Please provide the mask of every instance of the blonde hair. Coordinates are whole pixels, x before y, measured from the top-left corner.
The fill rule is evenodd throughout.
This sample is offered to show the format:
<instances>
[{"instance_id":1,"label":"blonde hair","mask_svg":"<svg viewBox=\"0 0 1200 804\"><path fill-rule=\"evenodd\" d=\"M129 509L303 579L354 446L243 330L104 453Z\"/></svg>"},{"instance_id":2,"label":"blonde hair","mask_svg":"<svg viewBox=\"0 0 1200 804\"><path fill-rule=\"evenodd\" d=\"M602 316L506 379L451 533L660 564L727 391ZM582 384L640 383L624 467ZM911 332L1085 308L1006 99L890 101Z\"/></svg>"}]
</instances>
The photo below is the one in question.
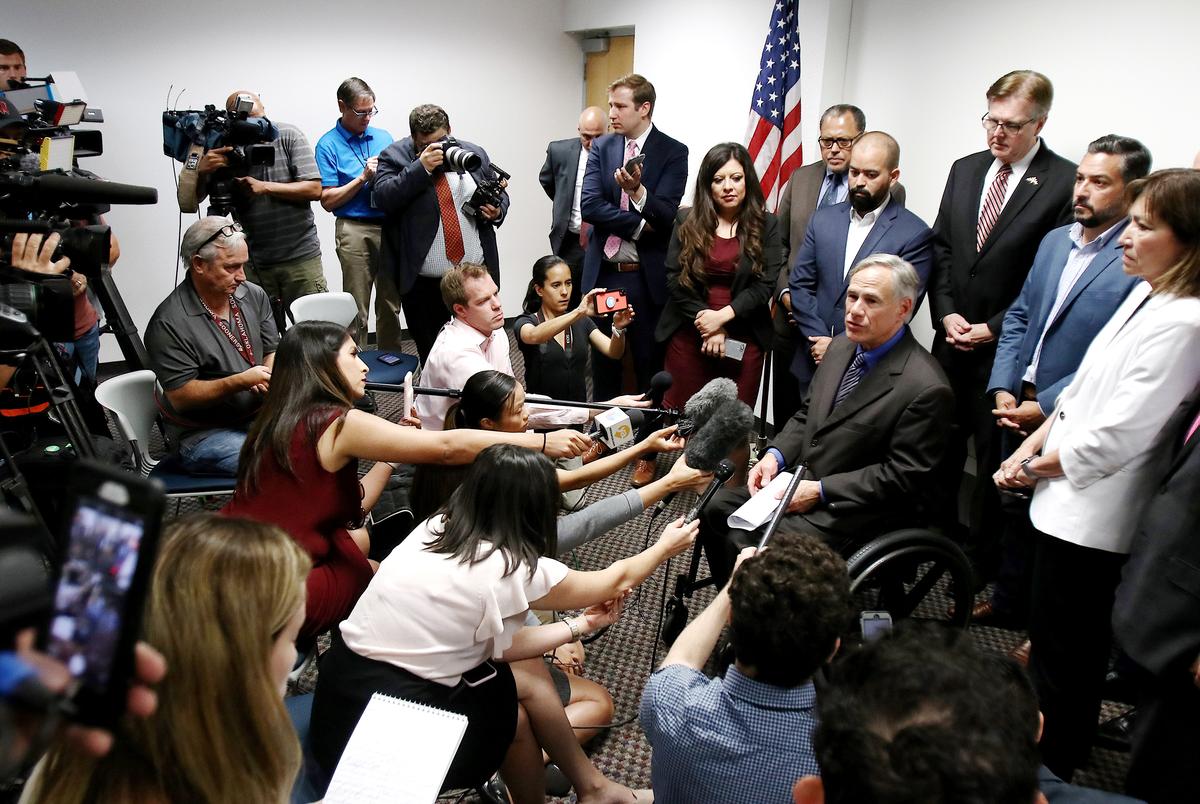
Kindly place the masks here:
<instances>
[{"instance_id":1,"label":"blonde hair","mask_svg":"<svg viewBox=\"0 0 1200 804\"><path fill-rule=\"evenodd\" d=\"M1032 70L1014 70L997 79L987 90L986 96L989 101L1015 96L1027 98L1036 109L1036 118L1045 118L1049 113L1053 99L1053 87L1051 81L1042 73Z\"/></svg>"},{"instance_id":2,"label":"blonde hair","mask_svg":"<svg viewBox=\"0 0 1200 804\"><path fill-rule=\"evenodd\" d=\"M66 804L89 802L164 800L212 803L234 801L285 802L298 772L302 753L270 666L271 647L304 599L305 581L312 562L307 555L287 534L273 525L207 514L176 521L166 531L146 605L144 639L163 653L169 670L158 690L158 710L149 719L125 718L113 751L99 761L58 745L47 756L31 800Z\"/></svg>"}]
</instances>

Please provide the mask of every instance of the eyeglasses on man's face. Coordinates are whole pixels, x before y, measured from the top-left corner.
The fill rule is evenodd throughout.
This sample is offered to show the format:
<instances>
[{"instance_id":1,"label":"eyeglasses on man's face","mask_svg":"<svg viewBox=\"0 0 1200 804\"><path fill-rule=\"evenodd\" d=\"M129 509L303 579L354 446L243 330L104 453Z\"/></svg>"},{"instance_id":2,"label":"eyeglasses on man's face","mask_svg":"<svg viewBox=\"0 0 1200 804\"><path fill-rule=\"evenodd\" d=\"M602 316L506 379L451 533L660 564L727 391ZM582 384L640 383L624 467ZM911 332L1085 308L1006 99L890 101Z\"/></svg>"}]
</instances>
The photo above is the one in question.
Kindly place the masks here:
<instances>
[{"instance_id":1,"label":"eyeglasses on man's face","mask_svg":"<svg viewBox=\"0 0 1200 804\"><path fill-rule=\"evenodd\" d=\"M859 136L853 137L822 137L818 139L819 145L825 149L831 149L835 144L842 149L848 149L856 142Z\"/></svg>"},{"instance_id":2,"label":"eyeglasses on man's face","mask_svg":"<svg viewBox=\"0 0 1200 804\"><path fill-rule=\"evenodd\" d=\"M986 114L980 119L984 128L989 134L999 128L1009 135L1016 135L1026 126L1038 119L1036 118L1031 118L1022 122L1002 121L997 120Z\"/></svg>"},{"instance_id":3,"label":"eyeglasses on man's face","mask_svg":"<svg viewBox=\"0 0 1200 804\"><path fill-rule=\"evenodd\" d=\"M379 114L380 110L375 106L370 109L362 111L353 108L349 110L357 117L361 119L362 118L373 117Z\"/></svg>"}]
</instances>

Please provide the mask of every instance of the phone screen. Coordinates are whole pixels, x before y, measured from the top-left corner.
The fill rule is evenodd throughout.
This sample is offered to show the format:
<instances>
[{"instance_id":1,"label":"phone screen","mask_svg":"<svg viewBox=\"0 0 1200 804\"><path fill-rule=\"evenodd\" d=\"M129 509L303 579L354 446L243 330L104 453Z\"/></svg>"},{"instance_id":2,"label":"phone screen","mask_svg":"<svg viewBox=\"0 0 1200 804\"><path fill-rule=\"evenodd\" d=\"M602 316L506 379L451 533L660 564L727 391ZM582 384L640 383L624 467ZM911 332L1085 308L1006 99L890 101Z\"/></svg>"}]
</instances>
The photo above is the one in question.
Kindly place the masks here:
<instances>
[{"instance_id":1,"label":"phone screen","mask_svg":"<svg viewBox=\"0 0 1200 804\"><path fill-rule=\"evenodd\" d=\"M145 529L145 520L135 512L119 508L95 498L82 495L71 519L68 552L57 588L46 651L64 664L82 687L103 690L109 682L120 641L127 597L136 572Z\"/></svg>"},{"instance_id":2,"label":"phone screen","mask_svg":"<svg viewBox=\"0 0 1200 804\"><path fill-rule=\"evenodd\" d=\"M863 639L867 641L873 641L891 632L892 628L892 618L887 612L864 612L861 618L861 630Z\"/></svg>"}]
</instances>

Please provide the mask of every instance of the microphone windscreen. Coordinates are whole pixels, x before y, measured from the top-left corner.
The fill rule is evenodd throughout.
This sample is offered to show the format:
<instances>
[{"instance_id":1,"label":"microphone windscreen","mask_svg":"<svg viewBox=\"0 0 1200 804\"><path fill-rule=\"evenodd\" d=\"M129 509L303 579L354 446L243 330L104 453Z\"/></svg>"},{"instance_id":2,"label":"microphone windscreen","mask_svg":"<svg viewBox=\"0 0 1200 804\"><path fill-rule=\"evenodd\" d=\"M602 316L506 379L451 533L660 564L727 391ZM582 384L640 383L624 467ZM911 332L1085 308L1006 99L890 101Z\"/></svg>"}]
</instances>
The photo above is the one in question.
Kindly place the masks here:
<instances>
[{"instance_id":1,"label":"microphone windscreen","mask_svg":"<svg viewBox=\"0 0 1200 804\"><path fill-rule=\"evenodd\" d=\"M645 414L640 410L636 408L623 409L623 410L629 418L631 426L635 433L640 429L644 422L645 418Z\"/></svg>"},{"instance_id":2,"label":"microphone windscreen","mask_svg":"<svg viewBox=\"0 0 1200 804\"><path fill-rule=\"evenodd\" d=\"M718 378L708 382L685 403L683 415L679 422L681 435L690 436L704 426L716 408L723 404L737 399L737 387L735 382L727 378Z\"/></svg>"},{"instance_id":3,"label":"microphone windscreen","mask_svg":"<svg viewBox=\"0 0 1200 804\"><path fill-rule=\"evenodd\" d=\"M685 450L688 466L705 471L716 471L721 462L733 449L746 440L754 425L754 415L748 406L738 399L726 401L715 409L701 427L690 436Z\"/></svg>"},{"instance_id":4,"label":"microphone windscreen","mask_svg":"<svg viewBox=\"0 0 1200 804\"><path fill-rule=\"evenodd\" d=\"M671 374L665 370L660 371L653 375L650 381L650 388L647 395L653 398L661 399L665 392L673 386L673 378Z\"/></svg>"}]
</instances>

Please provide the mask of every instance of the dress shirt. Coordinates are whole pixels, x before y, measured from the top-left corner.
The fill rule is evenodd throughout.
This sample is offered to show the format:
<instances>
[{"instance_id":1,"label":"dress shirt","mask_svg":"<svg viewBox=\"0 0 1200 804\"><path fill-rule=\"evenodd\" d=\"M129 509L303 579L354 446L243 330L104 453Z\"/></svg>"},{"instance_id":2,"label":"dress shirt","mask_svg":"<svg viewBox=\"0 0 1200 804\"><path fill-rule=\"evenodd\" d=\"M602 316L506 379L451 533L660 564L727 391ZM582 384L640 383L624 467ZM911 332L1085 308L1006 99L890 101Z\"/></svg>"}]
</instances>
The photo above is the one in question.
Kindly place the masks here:
<instances>
[{"instance_id":1,"label":"dress shirt","mask_svg":"<svg viewBox=\"0 0 1200 804\"><path fill-rule=\"evenodd\" d=\"M461 262L484 264L484 254L475 218L464 213L463 206L473 195L477 187L475 180L469 173L460 173L450 170L444 170L459 220L464 249L464 254ZM419 271L419 275L424 277L439 278L455 266L447 257L444 230L440 215L437 219L437 231L433 242Z\"/></svg>"},{"instance_id":2,"label":"dress shirt","mask_svg":"<svg viewBox=\"0 0 1200 804\"><path fill-rule=\"evenodd\" d=\"M653 750L651 776L656 801L665 803L705 801L709 804L728 802L792 802L792 786L799 777L820 774L811 741L816 722L816 695L812 682L789 688L763 683L744 675L732 664L723 678L709 679L699 671L677 664L659 668L648 680L640 706L640 723Z\"/></svg>"},{"instance_id":3,"label":"dress shirt","mask_svg":"<svg viewBox=\"0 0 1200 804\"><path fill-rule=\"evenodd\" d=\"M847 200L848 196L848 173L842 173L840 179L833 203L841 203ZM821 198L823 199L831 184L834 180L832 171L827 168L817 197L819 206Z\"/></svg>"},{"instance_id":4,"label":"dress shirt","mask_svg":"<svg viewBox=\"0 0 1200 804\"><path fill-rule=\"evenodd\" d=\"M485 335L456 317L452 317L439 333L420 377L427 387L461 389L474 373L487 370L495 370L510 376L515 376L510 359L508 337L503 327ZM586 423L589 418L588 410L529 404L530 426L536 429L553 429L565 425ZM418 395L415 404L424 430L439 431L444 429L445 417L455 400L445 397Z\"/></svg>"},{"instance_id":5,"label":"dress shirt","mask_svg":"<svg viewBox=\"0 0 1200 804\"><path fill-rule=\"evenodd\" d=\"M851 207L850 222L847 233L846 249L843 270L843 278L848 274L859 251L882 212L890 202L890 190L885 196L884 201L875 209L862 216Z\"/></svg>"},{"instance_id":6,"label":"dress shirt","mask_svg":"<svg viewBox=\"0 0 1200 804\"><path fill-rule=\"evenodd\" d=\"M1010 163L1012 171L1007 184L1003 202L1000 209L1001 213L1018 186L1033 159L1041 146L1042 142L1040 137L1027 154L1018 161ZM1000 169L1002 161L998 159L994 159L985 176L977 210L982 210L987 195L993 181Z\"/></svg>"},{"instance_id":7,"label":"dress shirt","mask_svg":"<svg viewBox=\"0 0 1200 804\"><path fill-rule=\"evenodd\" d=\"M616 254L612 257L612 262L640 262L635 241L640 237L646 221L642 220L638 225L631 240L622 240ZM639 156L644 152L645 142L654 126L650 123L641 135L634 140L638 145L637 152ZM640 203L629 197L630 207L640 213L643 209L646 197L649 191L645 190ZM629 138L625 138L623 145L623 154L627 153Z\"/></svg>"},{"instance_id":8,"label":"dress shirt","mask_svg":"<svg viewBox=\"0 0 1200 804\"><path fill-rule=\"evenodd\" d=\"M576 177L571 211L568 226L569 231L576 234L580 232L582 223L581 212L581 192L586 169L589 151L581 145Z\"/></svg>"},{"instance_id":9,"label":"dress shirt","mask_svg":"<svg viewBox=\"0 0 1200 804\"><path fill-rule=\"evenodd\" d=\"M499 659L525 624L531 602L540 599L567 576L568 568L553 558L540 558L531 576L526 565L505 575L505 555L485 542L480 544L475 563L463 563L450 554L432 552L425 547L441 532L443 518L439 515L420 524L383 562L347 620L340 625L345 645L360 656L393 664L424 679L449 686L457 686L462 674L489 659Z\"/></svg>"},{"instance_id":10,"label":"dress shirt","mask_svg":"<svg viewBox=\"0 0 1200 804\"><path fill-rule=\"evenodd\" d=\"M1124 217L1102 234L1088 243L1082 242L1083 228L1077 221L1068 232L1073 245L1059 280L1054 303L1044 325L1030 363L1021 380L1036 385L1036 373L1045 336L1051 325L1057 318L1062 306L1074 285L1086 270L1094 258L1108 246L1119 228L1126 222Z\"/></svg>"}]
</instances>

